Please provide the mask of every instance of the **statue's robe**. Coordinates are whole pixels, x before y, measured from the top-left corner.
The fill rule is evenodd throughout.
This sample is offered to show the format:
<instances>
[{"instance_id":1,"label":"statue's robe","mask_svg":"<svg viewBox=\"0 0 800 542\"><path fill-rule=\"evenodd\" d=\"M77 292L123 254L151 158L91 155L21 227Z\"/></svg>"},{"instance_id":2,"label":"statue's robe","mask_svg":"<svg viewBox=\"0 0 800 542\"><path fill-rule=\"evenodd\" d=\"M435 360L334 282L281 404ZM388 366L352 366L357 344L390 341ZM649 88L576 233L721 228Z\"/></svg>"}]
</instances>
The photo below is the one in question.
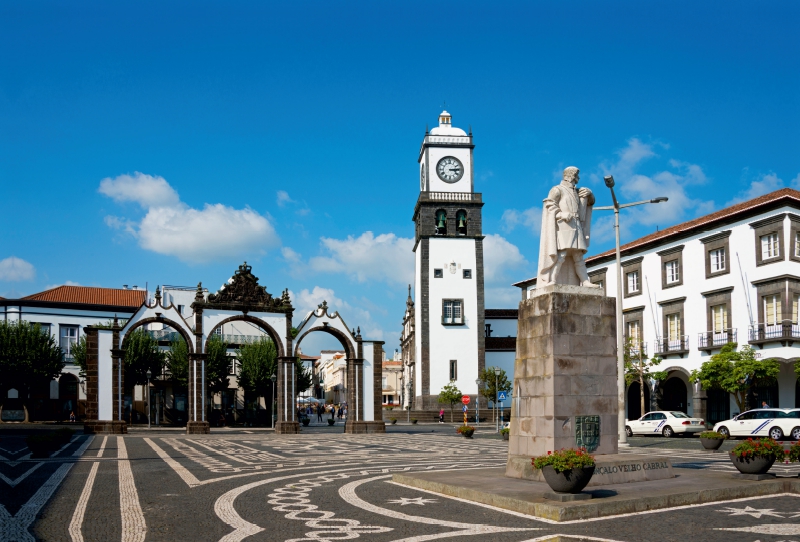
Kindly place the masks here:
<instances>
[{"instance_id":1,"label":"statue's robe","mask_svg":"<svg viewBox=\"0 0 800 542\"><path fill-rule=\"evenodd\" d=\"M538 264L537 286L542 286L555 281L557 277L551 276L558 259L558 250L579 250L583 254L588 250L590 233L592 206L595 200L593 194L586 198L580 198L574 186L568 182L563 182L551 188L547 198L543 200L542 225L540 239L540 248ZM565 216L570 215L570 220L557 220L556 215L559 211ZM578 216L577 220L574 215Z\"/></svg>"}]
</instances>

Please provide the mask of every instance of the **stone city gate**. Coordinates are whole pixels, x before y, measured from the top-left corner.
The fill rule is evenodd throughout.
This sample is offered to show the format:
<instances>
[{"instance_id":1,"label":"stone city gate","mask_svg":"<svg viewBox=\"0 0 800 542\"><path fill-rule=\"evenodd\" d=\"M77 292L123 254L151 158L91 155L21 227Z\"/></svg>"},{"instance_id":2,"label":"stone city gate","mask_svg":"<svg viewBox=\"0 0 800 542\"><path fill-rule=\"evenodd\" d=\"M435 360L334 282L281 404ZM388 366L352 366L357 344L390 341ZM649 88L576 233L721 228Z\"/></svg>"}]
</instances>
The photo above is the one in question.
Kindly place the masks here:
<instances>
[{"instance_id":1,"label":"stone city gate","mask_svg":"<svg viewBox=\"0 0 800 542\"><path fill-rule=\"evenodd\" d=\"M174 305L164 306L158 288L153 306L146 300L123 327L115 319L111 328L90 327L84 328L87 343L86 414L85 433L127 433L127 425L123 418L124 364L124 346L131 332L150 323L159 323L171 327L185 339L189 351L187 423L187 433L209 433L210 425L206 417L206 382L205 363L209 337L229 321L245 321L260 328L276 345L278 362L276 386L277 419L275 433L299 433L296 407L296 374L291 322L293 310L287 289L278 297L273 297L251 272L251 267L245 262L219 291L204 298L202 284L198 284L192 308L195 313L184 320ZM347 340L348 361L358 362L364 345L369 349L370 368L374 354L383 343L364 342L350 334L336 313L331 318L324 309L318 317L319 308L309 314L301 325L301 337L316 329L314 322L321 319L321 326L339 338ZM360 409L353 422L374 421L374 412L380 413L380 355L377 360L377 408ZM361 387L361 396L349 398L348 404L364 405L364 396L374 397L374 386L366 390ZM365 424L357 424L358 432L367 432ZM364 375L362 368L352 370L353 375Z\"/></svg>"},{"instance_id":2,"label":"stone city gate","mask_svg":"<svg viewBox=\"0 0 800 542\"><path fill-rule=\"evenodd\" d=\"M309 333L316 332L328 333L337 339L346 353L346 397L348 416L345 425L345 433L385 433L385 424L382 419L382 351L383 341L373 341L361 339L360 328L350 331L338 312L329 313L327 304L324 300L318 307L307 315L298 328L294 352L297 356L300 343Z\"/></svg>"}]
</instances>

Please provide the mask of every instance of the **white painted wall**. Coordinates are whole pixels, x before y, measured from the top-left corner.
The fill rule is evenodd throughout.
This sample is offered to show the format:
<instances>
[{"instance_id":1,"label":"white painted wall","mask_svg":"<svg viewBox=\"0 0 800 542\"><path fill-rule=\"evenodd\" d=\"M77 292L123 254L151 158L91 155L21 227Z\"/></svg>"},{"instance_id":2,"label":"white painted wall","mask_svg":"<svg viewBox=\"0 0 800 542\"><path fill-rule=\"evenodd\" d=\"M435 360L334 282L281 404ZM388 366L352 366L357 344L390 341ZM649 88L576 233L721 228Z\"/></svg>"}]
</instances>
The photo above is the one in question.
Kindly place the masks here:
<instances>
[{"instance_id":1,"label":"white painted wall","mask_svg":"<svg viewBox=\"0 0 800 542\"><path fill-rule=\"evenodd\" d=\"M374 358L374 343L365 341L362 343L363 349L363 369L361 383L362 390L361 397L363 401L363 421L375 421L373 399L374 401L374 385L373 380L376 360ZM377 360L378 364L382 360Z\"/></svg>"},{"instance_id":2,"label":"white painted wall","mask_svg":"<svg viewBox=\"0 0 800 542\"><path fill-rule=\"evenodd\" d=\"M475 239L441 238L430 238L430 269L429 308L430 328L430 393L437 394L449 381L449 360L458 360L458 377L456 384L463 393L477 393L478 361L477 327L478 321L476 266ZM442 324L442 301L451 298L464 300L464 325L450 325L446 326ZM473 279L463 279L462 269L472 269ZM443 269L443 278L433 278L436 267ZM456 271L453 275L448 268L452 260L458 265Z\"/></svg>"},{"instance_id":3,"label":"white painted wall","mask_svg":"<svg viewBox=\"0 0 800 542\"><path fill-rule=\"evenodd\" d=\"M112 420L116 419L113 410L113 361L111 355L111 350L113 347L113 332L110 330L98 330L98 420Z\"/></svg>"}]
</instances>

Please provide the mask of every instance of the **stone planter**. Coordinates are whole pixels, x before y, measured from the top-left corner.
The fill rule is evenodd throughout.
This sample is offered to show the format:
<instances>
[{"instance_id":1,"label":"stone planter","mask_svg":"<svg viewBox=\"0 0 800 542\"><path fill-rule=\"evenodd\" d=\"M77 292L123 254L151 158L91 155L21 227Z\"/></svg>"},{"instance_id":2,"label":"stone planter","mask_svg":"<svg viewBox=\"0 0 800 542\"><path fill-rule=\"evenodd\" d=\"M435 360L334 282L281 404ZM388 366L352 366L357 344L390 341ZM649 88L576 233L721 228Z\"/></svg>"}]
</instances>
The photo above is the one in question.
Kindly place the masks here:
<instances>
[{"instance_id":1,"label":"stone planter","mask_svg":"<svg viewBox=\"0 0 800 542\"><path fill-rule=\"evenodd\" d=\"M329 426L333 426L335 423L335 419L331 418L330 417L327 421L327 422Z\"/></svg>"},{"instance_id":2,"label":"stone planter","mask_svg":"<svg viewBox=\"0 0 800 542\"><path fill-rule=\"evenodd\" d=\"M775 456L769 457L754 457L745 459L739 458L732 453L729 456L734 466L743 474L766 474L772 466L776 460Z\"/></svg>"},{"instance_id":3,"label":"stone planter","mask_svg":"<svg viewBox=\"0 0 800 542\"><path fill-rule=\"evenodd\" d=\"M542 470L545 480L552 490L558 493L567 493L574 494L579 493L584 489L591 479L595 470L595 466L573 469L559 473L557 473L551 465L546 465Z\"/></svg>"},{"instance_id":4,"label":"stone planter","mask_svg":"<svg viewBox=\"0 0 800 542\"><path fill-rule=\"evenodd\" d=\"M704 449L709 450L716 450L720 448L724 442L725 439L705 438L702 437L699 439Z\"/></svg>"},{"instance_id":5,"label":"stone planter","mask_svg":"<svg viewBox=\"0 0 800 542\"><path fill-rule=\"evenodd\" d=\"M474 433L474 429L470 430L464 430L460 432L461 435L466 438L472 438Z\"/></svg>"},{"instance_id":6,"label":"stone planter","mask_svg":"<svg viewBox=\"0 0 800 542\"><path fill-rule=\"evenodd\" d=\"M504 441L508 441L509 439L509 433L507 432L505 433L501 433L502 438Z\"/></svg>"},{"instance_id":7,"label":"stone planter","mask_svg":"<svg viewBox=\"0 0 800 542\"><path fill-rule=\"evenodd\" d=\"M412 418L411 423L416 425L417 424L417 420L416 419L413 419Z\"/></svg>"},{"instance_id":8,"label":"stone planter","mask_svg":"<svg viewBox=\"0 0 800 542\"><path fill-rule=\"evenodd\" d=\"M391 424L393 425L397 423L397 419L391 419Z\"/></svg>"},{"instance_id":9,"label":"stone planter","mask_svg":"<svg viewBox=\"0 0 800 542\"><path fill-rule=\"evenodd\" d=\"M310 423L310 418L303 418L301 419L303 426L308 426Z\"/></svg>"}]
</instances>

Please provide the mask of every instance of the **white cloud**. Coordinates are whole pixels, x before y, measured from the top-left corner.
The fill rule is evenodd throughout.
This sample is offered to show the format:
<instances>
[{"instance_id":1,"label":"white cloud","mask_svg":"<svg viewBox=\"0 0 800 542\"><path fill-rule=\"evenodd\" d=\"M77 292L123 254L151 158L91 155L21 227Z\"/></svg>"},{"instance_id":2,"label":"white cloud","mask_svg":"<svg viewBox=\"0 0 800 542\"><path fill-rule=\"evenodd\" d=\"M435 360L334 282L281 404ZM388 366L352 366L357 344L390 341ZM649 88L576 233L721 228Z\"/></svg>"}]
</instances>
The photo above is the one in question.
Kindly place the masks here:
<instances>
[{"instance_id":1,"label":"white cloud","mask_svg":"<svg viewBox=\"0 0 800 542\"><path fill-rule=\"evenodd\" d=\"M521 225L529 229L535 235L539 235L541 230L542 210L542 206L534 207L521 211L514 209L509 209L505 210L501 218L503 225L503 229L507 232L513 231L516 227Z\"/></svg>"},{"instance_id":2,"label":"white cloud","mask_svg":"<svg viewBox=\"0 0 800 542\"><path fill-rule=\"evenodd\" d=\"M277 191L276 204L280 207L286 206L286 203L291 203L295 202L292 200L287 192L283 190Z\"/></svg>"},{"instance_id":3,"label":"white cloud","mask_svg":"<svg viewBox=\"0 0 800 542\"><path fill-rule=\"evenodd\" d=\"M34 266L30 263L14 256L10 256L0 261L0 281L5 281L12 282L34 280L36 272Z\"/></svg>"},{"instance_id":4,"label":"white cloud","mask_svg":"<svg viewBox=\"0 0 800 542\"><path fill-rule=\"evenodd\" d=\"M310 258L309 265L312 270L319 272L348 274L359 282L378 281L403 284L412 283L414 274L413 239L398 237L392 233L375 235L370 230L357 237L349 236L345 239L321 238L321 244L330 255Z\"/></svg>"},{"instance_id":5,"label":"white cloud","mask_svg":"<svg viewBox=\"0 0 800 542\"><path fill-rule=\"evenodd\" d=\"M316 286L312 290L304 289L296 293L290 291L290 295L297 314L304 318L311 311L317 308L324 300L327 304L329 313L338 312L346 324L351 328L360 327L363 338L373 340L383 340L384 332L372 319L369 311L351 304L337 297L333 289Z\"/></svg>"},{"instance_id":6,"label":"white cloud","mask_svg":"<svg viewBox=\"0 0 800 542\"><path fill-rule=\"evenodd\" d=\"M132 201L138 203L141 207L146 208L177 205L180 201L177 193L163 177L144 174L136 171L133 175L124 174L113 178L106 178L101 181L98 191L118 202Z\"/></svg>"},{"instance_id":7,"label":"white cloud","mask_svg":"<svg viewBox=\"0 0 800 542\"><path fill-rule=\"evenodd\" d=\"M485 281L488 284L498 282L506 277L508 271L524 266L527 262L517 247L498 234L488 234L484 240L484 259Z\"/></svg>"},{"instance_id":8,"label":"white cloud","mask_svg":"<svg viewBox=\"0 0 800 542\"><path fill-rule=\"evenodd\" d=\"M300 263L302 258L301 255L289 247L282 247L281 250L282 255L285 260L291 263Z\"/></svg>"},{"instance_id":9,"label":"white cloud","mask_svg":"<svg viewBox=\"0 0 800 542\"><path fill-rule=\"evenodd\" d=\"M123 175L101 181L99 191L117 201L135 201L148 211L140 222L114 216L105 217L105 224L114 229L123 229L137 238L141 247L157 253L175 257L185 262L202 263L217 260L229 260L235 257L263 254L266 250L279 244L279 238L269 220L250 208L237 209L221 204L207 204L201 209L195 209L181 202L176 191L162 177L155 177L137 172L134 176Z\"/></svg>"},{"instance_id":10,"label":"white cloud","mask_svg":"<svg viewBox=\"0 0 800 542\"><path fill-rule=\"evenodd\" d=\"M752 181L749 188L739 193L736 197L729 201L726 205L730 205L749 200L780 189L785 187L785 182L774 173L771 172L761 176L758 180ZM793 187L800 189L800 174L790 182Z\"/></svg>"}]
</instances>

